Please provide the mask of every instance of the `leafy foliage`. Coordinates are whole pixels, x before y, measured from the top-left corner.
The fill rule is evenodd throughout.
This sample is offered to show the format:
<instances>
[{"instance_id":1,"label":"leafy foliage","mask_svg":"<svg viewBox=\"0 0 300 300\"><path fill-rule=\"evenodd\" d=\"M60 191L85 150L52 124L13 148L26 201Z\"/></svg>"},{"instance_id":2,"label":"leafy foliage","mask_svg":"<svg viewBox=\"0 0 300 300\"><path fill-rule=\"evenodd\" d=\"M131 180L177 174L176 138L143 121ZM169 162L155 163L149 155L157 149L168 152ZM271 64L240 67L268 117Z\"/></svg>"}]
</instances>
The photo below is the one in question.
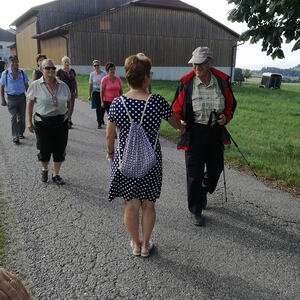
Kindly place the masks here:
<instances>
[{"instance_id":1,"label":"leafy foliage","mask_svg":"<svg viewBox=\"0 0 300 300\"><path fill-rule=\"evenodd\" d=\"M262 51L266 51L267 55L271 55L273 59L278 58L285 58L284 53L282 50L283 37L287 43L295 41L292 51L300 49L300 9L299 0L227 0L228 3L233 3L237 6L230 11L228 19L233 22L246 22L249 28L249 29L241 34L240 40L245 41L250 40L250 43L256 43L260 40L262 40Z\"/></svg>"},{"instance_id":2,"label":"leafy foliage","mask_svg":"<svg viewBox=\"0 0 300 300\"><path fill-rule=\"evenodd\" d=\"M245 69L244 71L243 69L243 74L244 78L248 79L248 78L252 77L250 76L252 75L250 70L249 69Z\"/></svg>"},{"instance_id":3,"label":"leafy foliage","mask_svg":"<svg viewBox=\"0 0 300 300\"><path fill-rule=\"evenodd\" d=\"M245 81L244 80L243 70L240 68L235 68L234 75L234 81L239 81L237 82L241 81Z\"/></svg>"},{"instance_id":4,"label":"leafy foliage","mask_svg":"<svg viewBox=\"0 0 300 300\"><path fill-rule=\"evenodd\" d=\"M284 76L296 77L300 77L300 71L298 71L294 69L284 69L272 67L263 67L261 70L262 73L266 72L275 73L279 73L283 75Z\"/></svg>"}]
</instances>

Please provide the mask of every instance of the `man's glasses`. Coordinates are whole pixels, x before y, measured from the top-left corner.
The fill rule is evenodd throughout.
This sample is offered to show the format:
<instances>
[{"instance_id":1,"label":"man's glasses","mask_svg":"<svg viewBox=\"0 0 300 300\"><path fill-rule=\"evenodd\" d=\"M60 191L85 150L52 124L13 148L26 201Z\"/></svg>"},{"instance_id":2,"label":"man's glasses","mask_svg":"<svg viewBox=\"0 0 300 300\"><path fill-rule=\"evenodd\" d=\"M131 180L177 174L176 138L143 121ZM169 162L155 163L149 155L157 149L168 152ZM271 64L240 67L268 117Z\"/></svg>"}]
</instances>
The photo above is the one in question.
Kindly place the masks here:
<instances>
[{"instance_id":1,"label":"man's glasses","mask_svg":"<svg viewBox=\"0 0 300 300\"><path fill-rule=\"evenodd\" d=\"M53 67L47 66L45 67L44 68L44 69L49 70L56 70L56 67Z\"/></svg>"},{"instance_id":2,"label":"man's glasses","mask_svg":"<svg viewBox=\"0 0 300 300\"><path fill-rule=\"evenodd\" d=\"M99 67L100 65L99 64L95 64L94 67Z\"/></svg>"}]
</instances>

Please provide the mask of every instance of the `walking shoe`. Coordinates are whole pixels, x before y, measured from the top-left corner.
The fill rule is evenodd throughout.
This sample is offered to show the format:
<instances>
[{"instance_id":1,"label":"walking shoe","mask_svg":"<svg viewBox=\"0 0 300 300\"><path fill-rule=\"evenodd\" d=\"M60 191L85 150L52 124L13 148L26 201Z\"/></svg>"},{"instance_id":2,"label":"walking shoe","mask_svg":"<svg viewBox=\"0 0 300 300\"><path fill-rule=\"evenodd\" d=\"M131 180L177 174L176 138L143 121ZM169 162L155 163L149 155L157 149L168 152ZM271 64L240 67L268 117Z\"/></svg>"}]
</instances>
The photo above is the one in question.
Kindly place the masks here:
<instances>
[{"instance_id":1,"label":"walking shoe","mask_svg":"<svg viewBox=\"0 0 300 300\"><path fill-rule=\"evenodd\" d=\"M194 225L199 226L205 226L205 220L203 216L202 217L201 213L199 214L195 214L191 213L191 218L192 216Z\"/></svg>"},{"instance_id":2,"label":"walking shoe","mask_svg":"<svg viewBox=\"0 0 300 300\"><path fill-rule=\"evenodd\" d=\"M42 175L41 178L42 182L47 182L48 180L48 170L42 170L41 175Z\"/></svg>"},{"instance_id":3,"label":"walking shoe","mask_svg":"<svg viewBox=\"0 0 300 300\"><path fill-rule=\"evenodd\" d=\"M140 256L141 254L141 247L137 245L134 245L132 240L131 239L130 245L132 249L132 254L135 256Z\"/></svg>"},{"instance_id":4,"label":"walking shoe","mask_svg":"<svg viewBox=\"0 0 300 300\"><path fill-rule=\"evenodd\" d=\"M25 138L24 135L20 135L19 138L20 139L24 139Z\"/></svg>"},{"instance_id":5,"label":"walking shoe","mask_svg":"<svg viewBox=\"0 0 300 300\"><path fill-rule=\"evenodd\" d=\"M97 129L101 129L103 127L100 125L98 125Z\"/></svg>"},{"instance_id":6,"label":"walking shoe","mask_svg":"<svg viewBox=\"0 0 300 300\"><path fill-rule=\"evenodd\" d=\"M202 200L201 206L203 210L206 209L207 205L207 192L203 191L202 193L202 197L201 202Z\"/></svg>"},{"instance_id":7,"label":"walking shoe","mask_svg":"<svg viewBox=\"0 0 300 300\"><path fill-rule=\"evenodd\" d=\"M152 250L154 246L152 242L150 241L149 240L149 245L147 246L142 246L141 249L141 257L149 257Z\"/></svg>"},{"instance_id":8,"label":"walking shoe","mask_svg":"<svg viewBox=\"0 0 300 300\"><path fill-rule=\"evenodd\" d=\"M14 137L13 140L14 145L15 144L19 144L20 143L19 138L20 137Z\"/></svg>"},{"instance_id":9,"label":"walking shoe","mask_svg":"<svg viewBox=\"0 0 300 300\"><path fill-rule=\"evenodd\" d=\"M68 122L68 129L71 129L72 127L72 123L70 122Z\"/></svg>"},{"instance_id":10,"label":"walking shoe","mask_svg":"<svg viewBox=\"0 0 300 300\"><path fill-rule=\"evenodd\" d=\"M58 175L54 176L52 174L52 180L55 184L60 185L64 185L65 183L62 178Z\"/></svg>"}]
</instances>

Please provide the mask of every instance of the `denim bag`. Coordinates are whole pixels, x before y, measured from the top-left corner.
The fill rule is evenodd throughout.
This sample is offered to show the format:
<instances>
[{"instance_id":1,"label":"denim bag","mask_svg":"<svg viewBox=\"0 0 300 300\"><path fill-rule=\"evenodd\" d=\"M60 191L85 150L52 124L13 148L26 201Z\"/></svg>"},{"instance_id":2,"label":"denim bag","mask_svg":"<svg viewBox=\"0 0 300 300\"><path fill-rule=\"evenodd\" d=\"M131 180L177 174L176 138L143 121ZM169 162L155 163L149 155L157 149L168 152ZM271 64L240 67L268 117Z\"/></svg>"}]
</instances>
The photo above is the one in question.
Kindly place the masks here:
<instances>
[{"instance_id":1,"label":"denim bag","mask_svg":"<svg viewBox=\"0 0 300 300\"><path fill-rule=\"evenodd\" d=\"M127 177L134 178L143 178L157 163L155 151L156 146L158 138L158 133L157 135L154 148L152 146L142 126L142 123L148 102L151 97L151 94L146 101L144 109L139 123L134 122L131 117L122 96L120 97L127 114L131 123L130 129L127 137L123 153L122 159L121 160L119 141L119 134L118 137L119 166L120 172Z\"/></svg>"}]
</instances>

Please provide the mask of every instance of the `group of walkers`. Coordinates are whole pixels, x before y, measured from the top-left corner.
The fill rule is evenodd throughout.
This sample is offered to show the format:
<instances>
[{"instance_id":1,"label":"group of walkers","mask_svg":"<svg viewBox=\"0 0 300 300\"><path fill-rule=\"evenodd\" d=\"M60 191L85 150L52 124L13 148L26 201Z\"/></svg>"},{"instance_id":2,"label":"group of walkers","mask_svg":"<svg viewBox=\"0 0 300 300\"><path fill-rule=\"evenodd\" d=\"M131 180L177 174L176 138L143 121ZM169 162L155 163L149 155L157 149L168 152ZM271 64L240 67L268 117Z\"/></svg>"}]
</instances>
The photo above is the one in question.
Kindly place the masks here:
<instances>
[{"instance_id":1,"label":"group of walkers","mask_svg":"<svg viewBox=\"0 0 300 300\"><path fill-rule=\"evenodd\" d=\"M98 128L101 129L104 124L104 115L106 110L108 117L106 131L107 159L111 160L111 176L108 197L110 202L118 196L125 200L124 222L130 237L130 242L133 256L149 257L153 246L151 235L155 222L155 202L160 197L162 182L162 158L159 140L159 131L161 120L164 119L181 134L177 148L185 150L188 208L196 226L205 226L205 220L201 212L207 206L207 193L213 194L224 166L223 143L229 142L224 140L222 133L225 125L232 119L236 104L232 91L228 75L214 68L211 50L206 47L198 47L194 51L189 62L193 65L193 69L182 77L171 106L162 95L151 94L151 60L142 53L128 57L125 61L125 72L129 90L123 95L122 80L115 75L115 65L110 62L105 65L106 73L100 69L100 60L93 60L92 64L94 69L89 78L89 97L91 108L96 109ZM65 158L69 130L73 125L71 117L78 92L76 73L70 66L70 60L67 56L62 59L63 68L57 72L53 61L40 54L37 58L38 68L32 74L33 81L28 88L28 79L25 73L18 69L18 61L16 57L10 58L10 69L2 73L1 80L2 105L6 105L3 88L6 87L9 111L12 117L12 133L14 142L23 137L25 126L25 93L27 89L27 119L29 131L35 132L37 140L38 157L42 165L42 181L47 183L49 162L52 155L54 161L53 182L60 185L65 183L58 173ZM133 124L142 129L155 157L155 162L148 172L141 177L130 176L122 171L126 166L124 159L128 153L139 158L142 153L136 153L137 149L131 149L128 140L133 133ZM141 160L140 169L144 167Z\"/></svg>"}]
</instances>

